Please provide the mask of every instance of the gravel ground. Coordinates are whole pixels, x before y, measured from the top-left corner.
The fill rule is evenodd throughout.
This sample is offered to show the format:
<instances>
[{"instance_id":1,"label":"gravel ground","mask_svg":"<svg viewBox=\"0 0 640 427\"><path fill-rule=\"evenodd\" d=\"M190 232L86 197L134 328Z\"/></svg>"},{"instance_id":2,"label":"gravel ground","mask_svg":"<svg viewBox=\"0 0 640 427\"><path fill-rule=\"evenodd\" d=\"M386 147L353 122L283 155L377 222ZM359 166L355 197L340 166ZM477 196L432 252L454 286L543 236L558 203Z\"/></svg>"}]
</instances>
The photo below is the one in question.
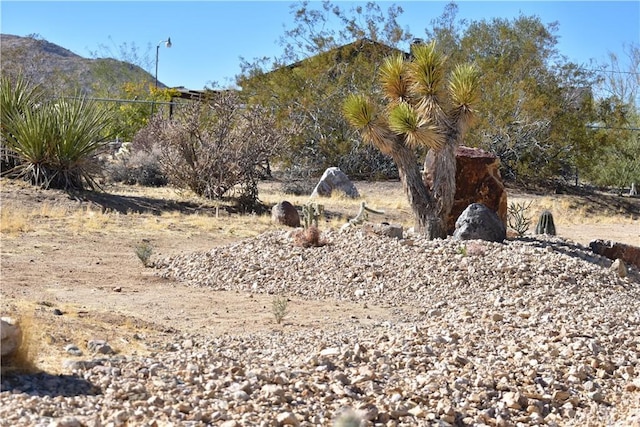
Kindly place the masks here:
<instances>
[{"instance_id":1,"label":"gravel ground","mask_svg":"<svg viewBox=\"0 0 640 427\"><path fill-rule=\"evenodd\" d=\"M355 231L325 233L326 246L306 248L294 246L290 233L278 231L202 253L185 254L156 262L157 273L194 286L313 299L334 299L394 307L395 321L367 322L345 313L344 324L290 333L286 328L249 335L206 336L186 332L170 342L146 342L154 353L144 356L103 355L67 363L68 375L4 376L0 396L0 424L4 426L43 425L218 425L227 426L330 425L355 414L366 425L395 426L446 426L450 425L525 426L535 425L564 426L640 425L640 274L633 268L625 278L611 268L611 261L596 255L583 246L557 238L511 240L501 244L476 241L426 240L418 237L396 240Z\"/></svg>"}]
</instances>

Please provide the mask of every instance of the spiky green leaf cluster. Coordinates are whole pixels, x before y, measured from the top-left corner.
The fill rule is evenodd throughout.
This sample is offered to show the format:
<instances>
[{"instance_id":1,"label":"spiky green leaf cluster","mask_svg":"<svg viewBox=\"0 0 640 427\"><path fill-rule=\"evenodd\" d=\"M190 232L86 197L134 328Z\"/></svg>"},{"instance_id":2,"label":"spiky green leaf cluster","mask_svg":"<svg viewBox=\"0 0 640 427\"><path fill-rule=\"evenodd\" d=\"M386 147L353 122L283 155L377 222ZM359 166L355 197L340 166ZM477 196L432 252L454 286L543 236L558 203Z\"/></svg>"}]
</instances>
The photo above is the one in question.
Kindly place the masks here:
<instances>
[{"instance_id":1,"label":"spiky green leaf cluster","mask_svg":"<svg viewBox=\"0 0 640 427\"><path fill-rule=\"evenodd\" d=\"M386 58L380 69L380 82L385 96L392 102L397 102L406 98L409 90L409 82L405 74L406 68L406 64L402 55L398 54Z\"/></svg>"},{"instance_id":2,"label":"spiky green leaf cluster","mask_svg":"<svg viewBox=\"0 0 640 427\"><path fill-rule=\"evenodd\" d=\"M411 78L411 90L413 95L417 97L441 97L442 85L444 78L444 70L445 56L440 53L436 48L435 41L428 44L421 44L414 46L412 52L414 57L409 66L409 70Z\"/></svg>"},{"instance_id":3,"label":"spiky green leaf cluster","mask_svg":"<svg viewBox=\"0 0 640 427\"><path fill-rule=\"evenodd\" d=\"M348 96L343 105L343 113L348 122L355 128L360 129L367 127L375 120L375 106L364 95L358 94L352 94Z\"/></svg>"},{"instance_id":4,"label":"spiky green leaf cluster","mask_svg":"<svg viewBox=\"0 0 640 427\"><path fill-rule=\"evenodd\" d=\"M459 64L454 70L450 78L449 85L449 93L455 109L463 106L470 109L477 103L479 95L478 90L480 77L480 73L477 67L471 64Z\"/></svg>"},{"instance_id":5,"label":"spiky green leaf cluster","mask_svg":"<svg viewBox=\"0 0 640 427\"><path fill-rule=\"evenodd\" d=\"M431 148L438 149L442 147L443 141L436 127L420 115L420 114L414 107L407 103L401 103L390 110L389 117L389 127L391 131L398 135L403 135L407 144L412 147L426 146Z\"/></svg>"},{"instance_id":6,"label":"spiky green leaf cluster","mask_svg":"<svg viewBox=\"0 0 640 427\"><path fill-rule=\"evenodd\" d=\"M37 93L27 84L18 83L14 85L3 77L1 98L3 103L2 128L3 143L19 158L19 164L10 173L24 178L37 185L46 187L53 186L64 188L81 188L84 183L92 187L96 185L92 175L95 166L94 155L102 146L106 136L103 132L109 122L111 115L107 110L99 108L96 104L81 98L50 100L37 98Z\"/></svg>"},{"instance_id":7,"label":"spiky green leaf cluster","mask_svg":"<svg viewBox=\"0 0 640 427\"><path fill-rule=\"evenodd\" d=\"M389 126L391 130L397 134L404 134L416 131L421 125L421 121L418 114L412 106L407 103L401 103L391 109L389 116Z\"/></svg>"}]
</instances>

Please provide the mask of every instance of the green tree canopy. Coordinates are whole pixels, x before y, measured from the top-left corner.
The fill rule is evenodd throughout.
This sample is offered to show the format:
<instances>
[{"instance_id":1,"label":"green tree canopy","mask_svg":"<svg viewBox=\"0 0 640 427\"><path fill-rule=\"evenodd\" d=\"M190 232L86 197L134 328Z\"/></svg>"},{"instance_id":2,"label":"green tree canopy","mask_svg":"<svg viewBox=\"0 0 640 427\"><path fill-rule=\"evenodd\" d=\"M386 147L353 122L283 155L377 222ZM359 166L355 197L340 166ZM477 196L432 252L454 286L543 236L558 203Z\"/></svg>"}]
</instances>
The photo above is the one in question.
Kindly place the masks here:
<instances>
[{"instance_id":1,"label":"green tree canopy","mask_svg":"<svg viewBox=\"0 0 640 427\"><path fill-rule=\"evenodd\" d=\"M360 145L356 134L347 124L341 114L341 105L348 94L355 91L366 91L376 96L375 83L377 72L385 57L397 51L398 44L410 39L411 35L397 24L397 18L402 12L402 8L392 5L384 12L376 2L346 10L328 1L319 4L303 2L293 6L294 27L287 30L281 40L285 53L279 58L264 58L242 63L242 74L237 80L248 103L259 103L276 112L280 123L295 127L299 132L289 143L282 159L286 167L297 166L315 174L330 166L338 166L352 175L377 173L371 167L372 161L387 170L391 161L364 145Z\"/></svg>"}]
</instances>

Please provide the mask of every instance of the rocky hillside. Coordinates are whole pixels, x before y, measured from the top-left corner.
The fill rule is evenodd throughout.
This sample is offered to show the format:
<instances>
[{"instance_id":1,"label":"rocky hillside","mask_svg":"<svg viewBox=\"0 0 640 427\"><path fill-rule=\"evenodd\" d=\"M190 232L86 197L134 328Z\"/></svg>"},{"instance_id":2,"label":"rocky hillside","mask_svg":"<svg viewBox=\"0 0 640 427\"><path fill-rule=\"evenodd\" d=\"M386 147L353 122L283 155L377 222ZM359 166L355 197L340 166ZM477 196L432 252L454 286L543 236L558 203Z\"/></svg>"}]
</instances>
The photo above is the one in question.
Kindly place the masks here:
<instances>
[{"instance_id":1,"label":"rocky hillside","mask_svg":"<svg viewBox=\"0 0 640 427\"><path fill-rule=\"evenodd\" d=\"M0 34L1 62L2 74L12 76L21 73L33 82L41 84L57 93L73 93L77 91L88 94L95 93L97 88L120 87L123 83L133 81L153 81L154 77L143 69L136 65L110 58L85 58L57 45L36 37L23 37L5 34Z\"/></svg>"}]
</instances>

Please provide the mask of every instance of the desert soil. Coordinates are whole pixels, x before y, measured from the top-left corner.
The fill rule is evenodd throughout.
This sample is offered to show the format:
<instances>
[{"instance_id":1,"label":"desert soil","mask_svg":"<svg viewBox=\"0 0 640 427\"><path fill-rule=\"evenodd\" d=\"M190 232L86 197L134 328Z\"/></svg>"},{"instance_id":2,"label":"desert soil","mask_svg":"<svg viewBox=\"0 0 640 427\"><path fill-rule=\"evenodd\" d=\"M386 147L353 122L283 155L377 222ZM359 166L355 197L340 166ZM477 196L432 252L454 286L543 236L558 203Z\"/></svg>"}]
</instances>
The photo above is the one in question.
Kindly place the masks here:
<instances>
[{"instance_id":1,"label":"desert soil","mask_svg":"<svg viewBox=\"0 0 640 427\"><path fill-rule=\"evenodd\" d=\"M394 315L389 307L328 300L314 301L293 298L284 324L276 324L271 308L273 296L188 287L175 281L161 278L153 268L145 268L133 251L144 242L154 249L153 258L162 258L190 252L204 252L216 246L228 244L250 234L275 228L266 221L256 221L254 229L244 234L224 226L205 230L183 220L190 215L215 216L214 207L190 202L172 189L151 190L134 187L106 188L106 192L71 196L59 191L34 189L23 183L1 179L2 221L19 221L18 217L26 212L36 213L20 228L24 231L4 232L1 236L1 315L6 316L31 317L40 340L37 365L51 373L61 370L61 360L69 357L64 351L65 344L97 339L106 339L122 353L145 352L131 337L136 334L170 342L180 331L197 332L215 336L277 329L302 330L317 324L340 326L346 312L353 318L383 320ZM551 208L564 216L556 216L559 235L585 245L594 239L607 239L640 246L640 199L599 194L542 196L512 191L511 201L533 201L533 208ZM362 195L376 195L378 201L387 198L402 199L399 182L356 183ZM401 205L397 210L390 209L382 220L410 224L410 211ZM277 190L275 183L265 183L260 193L273 196Z\"/></svg>"}]
</instances>

